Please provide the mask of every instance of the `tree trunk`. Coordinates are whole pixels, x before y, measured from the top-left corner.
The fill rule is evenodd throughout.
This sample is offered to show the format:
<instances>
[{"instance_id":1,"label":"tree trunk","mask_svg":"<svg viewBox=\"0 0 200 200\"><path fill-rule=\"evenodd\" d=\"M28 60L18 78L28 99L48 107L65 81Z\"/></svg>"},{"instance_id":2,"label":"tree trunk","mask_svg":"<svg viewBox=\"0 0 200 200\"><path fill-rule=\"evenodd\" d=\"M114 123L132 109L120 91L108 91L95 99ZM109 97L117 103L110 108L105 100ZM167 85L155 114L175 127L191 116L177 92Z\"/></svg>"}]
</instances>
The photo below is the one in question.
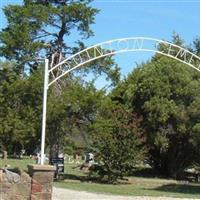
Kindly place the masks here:
<instances>
[{"instance_id":1,"label":"tree trunk","mask_svg":"<svg viewBox=\"0 0 200 200\"><path fill-rule=\"evenodd\" d=\"M58 157L59 153L59 133L57 132L53 133L55 134L51 134L50 139L50 145L49 160L51 161L52 158L54 158Z\"/></svg>"}]
</instances>

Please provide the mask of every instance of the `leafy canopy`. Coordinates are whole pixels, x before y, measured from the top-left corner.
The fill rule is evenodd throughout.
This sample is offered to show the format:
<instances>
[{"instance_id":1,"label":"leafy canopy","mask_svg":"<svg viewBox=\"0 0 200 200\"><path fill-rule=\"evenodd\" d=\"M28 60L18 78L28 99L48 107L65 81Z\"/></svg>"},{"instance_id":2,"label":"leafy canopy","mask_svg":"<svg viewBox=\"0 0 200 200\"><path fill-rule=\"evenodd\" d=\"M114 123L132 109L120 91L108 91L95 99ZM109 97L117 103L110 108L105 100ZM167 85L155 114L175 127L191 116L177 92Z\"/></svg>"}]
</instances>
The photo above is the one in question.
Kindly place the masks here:
<instances>
[{"instance_id":1,"label":"leafy canopy","mask_svg":"<svg viewBox=\"0 0 200 200\"><path fill-rule=\"evenodd\" d=\"M174 177L178 177L182 175L184 169L199 161L199 128L199 121L200 81L200 73L181 63L166 57L156 55L153 59L145 64L141 65L130 74L127 78L113 93L113 100L129 105L129 108L143 118L142 126L147 139L146 144L149 150L149 163L163 174Z\"/></svg>"}]
</instances>

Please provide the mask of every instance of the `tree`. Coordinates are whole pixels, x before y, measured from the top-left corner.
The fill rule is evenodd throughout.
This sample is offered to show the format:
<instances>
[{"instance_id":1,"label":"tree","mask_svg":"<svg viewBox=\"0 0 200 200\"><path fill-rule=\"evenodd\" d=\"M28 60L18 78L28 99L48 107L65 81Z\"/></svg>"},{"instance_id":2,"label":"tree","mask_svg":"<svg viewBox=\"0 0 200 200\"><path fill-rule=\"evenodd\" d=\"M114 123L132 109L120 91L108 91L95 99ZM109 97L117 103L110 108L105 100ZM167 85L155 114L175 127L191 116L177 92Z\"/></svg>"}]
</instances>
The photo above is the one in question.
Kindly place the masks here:
<instances>
[{"instance_id":1,"label":"tree","mask_svg":"<svg viewBox=\"0 0 200 200\"><path fill-rule=\"evenodd\" d=\"M38 70L30 76L27 76L21 79L16 72L15 63L0 63L0 100L1 104L0 113L0 146L8 151L9 154L18 154L22 148L26 149L26 153L32 154L36 148L39 144L40 146L42 113L42 96L43 88L42 71ZM84 83L80 80L75 78L70 80L70 85L63 89L62 95L57 98L53 95L53 88L50 88L49 93L47 120L47 147L50 147L50 156L56 156L61 151L69 154L79 147L84 148L88 143L88 129L90 124L94 122L97 113L104 95L104 91L102 90L98 91L92 83Z\"/></svg>"},{"instance_id":2,"label":"tree","mask_svg":"<svg viewBox=\"0 0 200 200\"><path fill-rule=\"evenodd\" d=\"M102 90L98 91L92 83L84 84L81 80L74 79L67 87L63 89L62 95L57 98L50 96L48 103L47 124L47 132L48 142L50 146L51 151L51 155L56 156L61 151L65 151L66 147L69 151L69 148L66 145L68 144L73 146L74 149L79 147L85 149L89 142L89 126L95 121L102 99L104 96L104 91ZM60 137L55 137L57 135Z\"/></svg>"},{"instance_id":3,"label":"tree","mask_svg":"<svg viewBox=\"0 0 200 200\"><path fill-rule=\"evenodd\" d=\"M96 14L98 13L98 10L90 6L91 0L83 0L79 1L73 0L54 1L50 0L24 0L22 5L10 5L4 8L4 13L7 19L8 23L7 27L0 32L0 56L13 61L16 65L16 72L22 79L27 76L32 76L32 73L37 73L37 71L43 71L38 59L40 57L47 57L50 61L50 69L67 57L86 47L79 39L86 39L93 35L90 25L94 23ZM54 147L59 146L60 134L60 124L59 119L64 119L67 113L60 109L65 109L64 98L61 91L72 88L74 84L74 80L83 79L88 73L97 76L102 73L115 84L119 79L119 69L115 64L111 57L106 57L97 62L93 62L89 65L85 66L75 73L63 78L61 83L57 81L53 87L51 87L49 94L49 104L51 112L56 112L56 116L52 116L49 120L49 126L55 126L52 128L47 128L49 136L54 136L54 139L48 139L53 143L49 145L53 148ZM51 78L57 73L61 73L59 70L55 70L54 74L50 74ZM38 102L40 107L42 102ZM79 76L77 79L74 75ZM54 104L54 108L50 106ZM54 154L58 154L57 150ZM40 127L37 131L40 132ZM36 88L40 90L42 88ZM55 111L56 108L59 111Z\"/></svg>"},{"instance_id":4,"label":"tree","mask_svg":"<svg viewBox=\"0 0 200 200\"><path fill-rule=\"evenodd\" d=\"M0 145L11 154L18 154L22 149L26 149L27 153L33 153L35 147L38 143L40 134L40 125L41 117L40 119L42 109L41 105L42 99L42 83L41 74L37 73L33 74L31 77L27 77L23 79L19 78L16 72L15 63L0 63L0 100L1 104L0 115L0 135L1 141Z\"/></svg>"},{"instance_id":5,"label":"tree","mask_svg":"<svg viewBox=\"0 0 200 200\"><path fill-rule=\"evenodd\" d=\"M39 65L38 58L43 57L49 58L50 62L50 68L54 67L55 65L59 63L67 57L85 48L85 46L83 42L79 40L81 35L81 39L86 39L93 35L90 25L95 22L95 16L98 12L98 10L90 6L91 0L66 0L60 1L24 0L22 5L9 5L3 9L9 25L0 32L0 56L16 62L18 66L17 68L19 74L27 73L27 71L33 71L37 69ZM100 60L84 67L79 72L84 72L84 70L94 72L98 74L103 72L109 78L117 80L119 77L118 69L115 65L111 57L107 57ZM54 70L52 76L56 75L60 70ZM69 37L72 35L78 35L75 37Z\"/></svg>"},{"instance_id":6,"label":"tree","mask_svg":"<svg viewBox=\"0 0 200 200\"><path fill-rule=\"evenodd\" d=\"M139 126L139 119L130 112L126 110L124 106L115 104L110 100L104 100L103 106L95 123L91 126L92 136L92 140L91 148L95 155L95 160L98 161L99 165L92 168L92 173L96 171L100 178L105 180L111 183L115 182L119 179L123 179L125 175L127 175L132 171L136 164L141 162L144 158L145 153L144 148L142 144L144 140L141 130Z\"/></svg>"},{"instance_id":7,"label":"tree","mask_svg":"<svg viewBox=\"0 0 200 200\"><path fill-rule=\"evenodd\" d=\"M4 12L8 21L8 26L0 33L1 49L1 55L9 59L15 59L23 68L25 63L29 65L33 71L38 65L36 58L39 56L44 55L45 50L45 55L58 56L52 62L58 63L56 59L62 59L62 56L73 53L73 47L71 47L64 42L65 37L70 35L72 31L77 30L79 34L87 38L94 34L93 33L90 28L90 24L94 23L94 17L99 10L89 7L90 0L78 1L52 1L30 0L24 0L23 5L10 5L4 8Z\"/></svg>"},{"instance_id":8,"label":"tree","mask_svg":"<svg viewBox=\"0 0 200 200\"><path fill-rule=\"evenodd\" d=\"M182 176L184 169L199 161L199 130L199 118L200 84L200 74L194 70L183 64L167 57L156 55L151 61L141 65L131 73L128 77L113 93L113 100L122 102L129 105L130 109L134 110L137 114L143 118L142 126L147 139L146 144L149 151L149 163L161 173L165 175L177 178Z\"/></svg>"}]
</instances>

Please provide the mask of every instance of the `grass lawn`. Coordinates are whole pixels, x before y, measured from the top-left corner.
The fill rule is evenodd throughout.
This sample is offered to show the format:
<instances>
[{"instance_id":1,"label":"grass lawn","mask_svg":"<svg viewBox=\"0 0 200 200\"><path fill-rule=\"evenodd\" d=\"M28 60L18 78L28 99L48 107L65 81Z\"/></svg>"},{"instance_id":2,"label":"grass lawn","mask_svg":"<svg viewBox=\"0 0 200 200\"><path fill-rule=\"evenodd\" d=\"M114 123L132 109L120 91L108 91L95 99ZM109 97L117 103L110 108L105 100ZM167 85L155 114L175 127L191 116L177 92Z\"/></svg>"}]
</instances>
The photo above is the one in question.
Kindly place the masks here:
<instances>
[{"instance_id":1,"label":"grass lawn","mask_svg":"<svg viewBox=\"0 0 200 200\"><path fill-rule=\"evenodd\" d=\"M34 160L25 158L23 159L11 159L3 160L5 159L0 159L0 168L6 166L4 165L9 165L10 167L8 168L14 168L18 167L24 170L25 171L27 171L28 170L27 165L30 164L34 164L37 162Z\"/></svg>"},{"instance_id":2,"label":"grass lawn","mask_svg":"<svg viewBox=\"0 0 200 200\"><path fill-rule=\"evenodd\" d=\"M169 197L192 198L200 198L200 184L185 184L178 182L174 180L170 180L158 178L149 178L141 177L137 176L129 177L129 184L124 184L126 183L116 185L95 183L86 181L84 181L84 177L88 175L78 169L80 168L73 168L77 165L71 164L66 164L65 169L64 180L54 182L54 186L81 191L86 191L91 192L108 194L117 195L121 195L144 196L164 196ZM6 161L0 159L0 167L6 166L4 164L10 165L11 168L19 167L27 171L27 165L35 163L35 160L27 159L9 159Z\"/></svg>"},{"instance_id":3,"label":"grass lawn","mask_svg":"<svg viewBox=\"0 0 200 200\"><path fill-rule=\"evenodd\" d=\"M190 198L199 198L200 200L200 186L190 185L185 185L167 184L165 185L161 183L158 183L156 179L155 180L139 179L136 184L122 185L110 185L106 184L86 183L80 183L60 182L56 182L53 184L57 187L60 187L70 189L81 191L85 191L99 193L117 195L148 196L161 196L169 197Z\"/></svg>"},{"instance_id":4,"label":"grass lawn","mask_svg":"<svg viewBox=\"0 0 200 200\"><path fill-rule=\"evenodd\" d=\"M99 193L117 195L143 196L163 196L168 197L191 198L200 198L200 184L185 184L172 180L157 178L146 178L137 176L129 177L129 184L124 184L126 183L116 185L108 184L103 184L85 181L84 182L84 178L87 174L81 171L77 168L73 169L75 165L71 165L67 164L69 165L65 165L65 171L64 180L54 182L54 186L81 191L85 191Z\"/></svg>"}]
</instances>

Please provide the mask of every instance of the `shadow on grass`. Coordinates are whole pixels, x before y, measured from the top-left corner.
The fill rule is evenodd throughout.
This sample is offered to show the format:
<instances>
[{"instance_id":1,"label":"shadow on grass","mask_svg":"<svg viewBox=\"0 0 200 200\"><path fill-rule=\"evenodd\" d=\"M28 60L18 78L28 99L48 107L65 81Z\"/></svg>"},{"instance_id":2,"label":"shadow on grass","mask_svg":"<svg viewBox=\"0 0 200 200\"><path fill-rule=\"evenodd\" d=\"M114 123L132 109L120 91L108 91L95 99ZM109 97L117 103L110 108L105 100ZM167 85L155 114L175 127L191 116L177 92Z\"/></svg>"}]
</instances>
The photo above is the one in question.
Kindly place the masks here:
<instances>
[{"instance_id":1,"label":"shadow on grass","mask_svg":"<svg viewBox=\"0 0 200 200\"><path fill-rule=\"evenodd\" d=\"M156 178L154 177L161 178L166 178L166 177L158 173L157 171L152 168L137 168L128 175L130 176L138 177L149 178Z\"/></svg>"},{"instance_id":2,"label":"shadow on grass","mask_svg":"<svg viewBox=\"0 0 200 200\"><path fill-rule=\"evenodd\" d=\"M116 182L108 182L108 180L103 178L103 179L99 177L94 177L86 175L81 175L67 174L63 174L57 179L55 179L55 182L59 182L64 180L66 182L77 182L94 183L99 184L116 185L129 185L132 183L128 181L130 180L125 178L124 179L120 179Z\"/></svg>"},{"instance_id":3,"label":"shadow on grass","mask_svg":"<svg viewBox=\"0 0 200 200\"><path fill-rule=\"evenodd\" d=\"M68 174L64 173L65 174L59 174L58 177L53 181L57 182L69 180L67 181L71 182L85 182L92 181L87 177L89 176L83 175Z\"/></svg>"},{"instance_id":4,"label":"shadow on grass","mask_svg":"<svg viewBox=\"0 0 200 200\"><path fill-rule=\"evenodd\" d=\"M180 193L185 194L190 194L195 195L199 194L200 196L200 185L190 185L174 184L166 184L168 185L164 185L153 189L147 189L150 190L154 190L162 192Z\"/></svg>"},{"instance_id":5,"label":"shadow on grass","mask_svg":"<svg viewBox=\"0 0 200 200\"><path fill-rule=\"evenodd\" d=\"M68 174L64 174L63 177L63 179L76 180L83 181L87 179L87 176L81 175Z\"/></svg>"}]
</instances>

